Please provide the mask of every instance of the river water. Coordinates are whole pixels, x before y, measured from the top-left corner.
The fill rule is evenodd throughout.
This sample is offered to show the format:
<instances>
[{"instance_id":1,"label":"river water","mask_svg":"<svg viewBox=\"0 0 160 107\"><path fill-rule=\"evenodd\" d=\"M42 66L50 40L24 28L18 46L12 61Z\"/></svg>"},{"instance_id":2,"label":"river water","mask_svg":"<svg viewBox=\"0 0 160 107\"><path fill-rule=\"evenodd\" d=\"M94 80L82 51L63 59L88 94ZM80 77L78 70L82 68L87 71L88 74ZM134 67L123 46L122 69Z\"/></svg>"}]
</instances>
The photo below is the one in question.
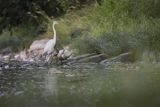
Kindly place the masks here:
<instances>
[{"instance_id":1,"label":"river water","mask_svg":"<svg viewBox=\"0 0 160 107\"><path fill-rule=\"evenodd\" d=\"M124 64L118 63L116 64L108 64L105 66L94 64L79 64L71 66L55 66L43 68L37 68L29 70L5 71L0 72L0 107L160 107L160 64L144 64L140 63L132 64Z\"/></svg>"}]
</instances>

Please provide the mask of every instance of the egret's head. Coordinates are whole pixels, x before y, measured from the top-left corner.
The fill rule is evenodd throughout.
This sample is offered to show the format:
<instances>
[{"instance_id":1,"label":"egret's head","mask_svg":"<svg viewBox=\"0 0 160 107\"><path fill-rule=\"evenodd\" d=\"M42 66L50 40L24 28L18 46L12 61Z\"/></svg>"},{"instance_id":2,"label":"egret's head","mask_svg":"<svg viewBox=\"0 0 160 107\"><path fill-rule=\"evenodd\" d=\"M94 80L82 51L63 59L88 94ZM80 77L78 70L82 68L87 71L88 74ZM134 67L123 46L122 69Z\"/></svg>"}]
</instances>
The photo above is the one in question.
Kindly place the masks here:
<instances>
[{"instance_id":1,"label":"egret's head","mask_svg":"<svg viewBox=\"0 0 160 107\"><path fill-rule=\"evenodd\" d=\"M55 24L59 24L58 23L57 21L53 21L54 26Z\"/></svg>"}]
</instances>

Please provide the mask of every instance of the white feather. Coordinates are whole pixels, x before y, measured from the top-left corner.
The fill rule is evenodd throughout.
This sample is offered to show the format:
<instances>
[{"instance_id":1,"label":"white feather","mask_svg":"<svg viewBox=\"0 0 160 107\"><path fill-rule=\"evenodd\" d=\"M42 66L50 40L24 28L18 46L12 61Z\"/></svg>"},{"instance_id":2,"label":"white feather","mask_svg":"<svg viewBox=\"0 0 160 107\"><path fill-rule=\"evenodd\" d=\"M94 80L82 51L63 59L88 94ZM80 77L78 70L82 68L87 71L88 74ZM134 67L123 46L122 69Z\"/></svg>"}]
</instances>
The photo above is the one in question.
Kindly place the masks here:
<instances>
[{"instance_id":1,"label":"white feather","mask_svg":"<svg viewBox=\"0 0 160 107\"><path fill-rule=\"evenodd\" d=\"M54 50L54 48L56 44L56 32L54 26L55 24L59 24L55 21L53 23L53 30L54 34L53 39L50 39L46 44L43 51L43 54L49 54L53 52Z\"/></svg>"},{"instance_id":2,"label":"white feather","mask_svg":"<svg viewBox=\"0 0 160 107\"><path fill-rule=\"evenodd\" d=\"M43 55L45 53L49 54L54 51L54 49L56 42L52 39L50 40L49 40L46 44L44 48Z\"/></svg>"}]
</instances>

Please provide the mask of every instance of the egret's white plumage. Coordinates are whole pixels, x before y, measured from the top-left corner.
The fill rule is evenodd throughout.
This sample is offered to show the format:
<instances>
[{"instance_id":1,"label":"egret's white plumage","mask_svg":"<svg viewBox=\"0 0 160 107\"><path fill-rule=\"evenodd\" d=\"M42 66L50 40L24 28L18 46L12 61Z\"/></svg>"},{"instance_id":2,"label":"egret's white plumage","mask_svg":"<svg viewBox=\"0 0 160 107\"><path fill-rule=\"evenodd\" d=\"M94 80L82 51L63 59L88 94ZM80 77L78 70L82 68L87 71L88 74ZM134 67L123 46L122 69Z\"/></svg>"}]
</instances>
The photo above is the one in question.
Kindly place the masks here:
<instances>
[{"instance_id":1,"label":"egret's white plumage","mask_svg":"<svg viewBox=\"0 0 160 107\"><path fill-rule=\"evenodd\" d=\"M56 25L54 24L58 24L57 21L54 21L53 24L52 28L53 26L53 30L54 34L53 39L50 39L46 44L43 51L43 55L47 55L51 54L54 50L54 48L56 44L56 31L54 26Z\"/></svg>"}]
</instances>

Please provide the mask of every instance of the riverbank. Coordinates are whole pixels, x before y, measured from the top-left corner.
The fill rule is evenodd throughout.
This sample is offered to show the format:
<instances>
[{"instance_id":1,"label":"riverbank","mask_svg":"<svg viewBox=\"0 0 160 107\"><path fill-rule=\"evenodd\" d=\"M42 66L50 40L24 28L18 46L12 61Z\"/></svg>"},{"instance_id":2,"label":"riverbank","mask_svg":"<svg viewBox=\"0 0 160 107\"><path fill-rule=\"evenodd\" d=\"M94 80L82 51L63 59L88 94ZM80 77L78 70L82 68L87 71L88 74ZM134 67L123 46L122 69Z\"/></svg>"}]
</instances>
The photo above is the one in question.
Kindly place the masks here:
<instances>
[{"instance_id":1,"label":"riverbank","mask_svg":"<svg viewBox=\"0 0 160 107\"><path fill-rule=\"evenodd\" d=\"M48 61L50 62L46 62L45 59L37 59L40 57L36 56L35 55L34 59L28 59L31 57L27 57L23 60L24 59L17 60L13 58L8 60L2 60L1 58L0 65L0 71L25 70L40 69L44 69L49 68L53 66L61 66L61 67L65 66L65 68L85 68L85 66L87 66L91 64L99 65L104 66L112 65L113 64L118 64L116 65L123 64L134 64L139 63L143 64L147 63L154 64L159 64L159 62L157 61L144 61L140 60L136 62L133 62L131 61L132 57L132 53L130 52L126 53L124 53L117 56L111 57L104 54L100 54L94 53L90 54L86 54L75 56L71 56L64 59L60 59L56 56L55 56ZM35 60L36 59L38 60Z\"/></svg>"},{"instance_id":2,"label":"riverbank","mask_svg":"<svg viewBox=\"0 0 160 107\"><path fill-rule=\"evenodd\" d=\"M62 48L64 49L55 49L52 55L47 55L47 57L45 58L43 58L43 50L45 45L49 39L42 39L40 40L36 40L31 44L29 49L26 49L20 52L16 53L15 53L9 48L7 48L2 51L1 50L0 58L1 62L0 63L0 71L9 70L20 70L27 69L42 68L42 69L48 66L59 65L64 66L62 65L73 66L77 66L77 65L82 63L86 64L93 63L97 64L104 65L104 66L111 63L133 63L137 61L140 62L146 62L157 63L159 62L158 58L160 57L154 57L156 56L155 53L146 52L143 56L142 59L135 60L135 53L132 52L134 51L122 53L118 55L109 55L102 53L91 53L81 54L77 54L77 49L72 49L71 45L69 45ZM159 55L157 52L157 56ZM147 59L145 58L148 57Z\"/></svg>"}]
</instances>

